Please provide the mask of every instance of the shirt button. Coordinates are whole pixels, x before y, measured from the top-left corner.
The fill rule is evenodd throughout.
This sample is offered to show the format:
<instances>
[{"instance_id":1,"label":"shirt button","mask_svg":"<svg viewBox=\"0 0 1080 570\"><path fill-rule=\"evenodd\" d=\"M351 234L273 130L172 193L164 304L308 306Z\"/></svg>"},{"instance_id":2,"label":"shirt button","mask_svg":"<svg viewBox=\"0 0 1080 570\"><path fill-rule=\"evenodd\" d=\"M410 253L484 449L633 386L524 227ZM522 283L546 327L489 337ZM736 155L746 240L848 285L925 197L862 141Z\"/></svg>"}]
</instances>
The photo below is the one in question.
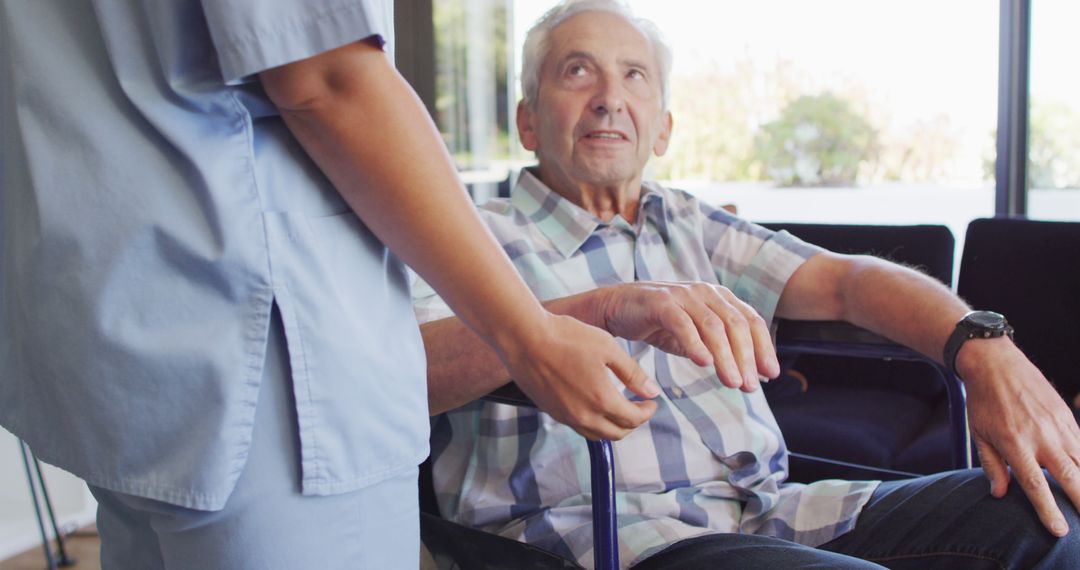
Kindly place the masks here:
<instances>
[{"instance_id":1,"label":"shirt button","mask_svg":"<svg viewBox=\"0 0 1080 570\"><path fill-rule=\"evenodd\" d=\"M672 394L676 398L681 398L684 396L684 392L680 387L676 386L671 389Z\"/></svg>"}]
</instances>

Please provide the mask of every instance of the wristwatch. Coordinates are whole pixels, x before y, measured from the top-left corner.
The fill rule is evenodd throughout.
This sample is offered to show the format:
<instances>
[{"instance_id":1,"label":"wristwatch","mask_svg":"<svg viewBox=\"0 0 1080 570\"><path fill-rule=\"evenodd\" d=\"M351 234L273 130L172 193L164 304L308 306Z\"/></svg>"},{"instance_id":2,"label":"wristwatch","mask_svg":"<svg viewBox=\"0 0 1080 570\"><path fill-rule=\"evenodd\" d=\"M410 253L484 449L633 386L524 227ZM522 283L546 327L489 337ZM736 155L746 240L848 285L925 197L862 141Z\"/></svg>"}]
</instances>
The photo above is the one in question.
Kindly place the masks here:
<instances>
[{"instance_id":1,"label":"wristwatch","mask_svg":"<svg viewBox=\"0 0 1080 570\"><path fill-rule=\"evenodd\" d=\"M957 324L955 329L945 344L944 353L944 363L953 374L959 376L956 367L956 357L963 344L969 340L979 338L995 338L1006 336L1012 339L1015 331L1002 314L991 311L970 311Z\"/></svg>"}]
</instances>

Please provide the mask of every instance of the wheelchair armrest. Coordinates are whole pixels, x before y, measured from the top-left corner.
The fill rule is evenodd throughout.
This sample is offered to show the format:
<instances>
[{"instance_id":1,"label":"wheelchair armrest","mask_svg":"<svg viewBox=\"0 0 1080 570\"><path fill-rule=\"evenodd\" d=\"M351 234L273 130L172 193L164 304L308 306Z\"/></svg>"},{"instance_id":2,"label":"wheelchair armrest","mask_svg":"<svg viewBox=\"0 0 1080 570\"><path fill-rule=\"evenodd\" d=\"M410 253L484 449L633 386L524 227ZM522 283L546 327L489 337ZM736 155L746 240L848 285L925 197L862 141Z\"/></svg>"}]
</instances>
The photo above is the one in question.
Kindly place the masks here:
<instances>
[{"instance_id":1,"label":"wheelchair armrest","mask_svg":"<svg viewBox=\"0 0 1080 570\"><path fill-rule=\"evenodd\" d=\"M522 407L535 408L537 407L533 401L517 386L515 382L511 381L482 397L482 400Z\"/></svg>"},{"instance_id":2,"label":"wheelchair armrest","mask_svg":"<svg viewBox=\"0 0 1080 570\"><path fill-rule=\"evenodd\" d=\"M844 321L814 321L777 319L777 348L779 352L799 354L823 354L875 358L895 358L909 360L932 361L919 353L878 334Z\"/></svg>"},{"instance_id":3,"label":"wheelchair armrest","mask_svg":"<svg viewBox=\"0 0 1080 570\"><path fill-rule=\"evenodd\" d=\"M971 454L967 424L964 389L960 380L943 365L910 348L897 343L877 334L844 321L809 321L777 319L777 352L782 355L813 354L823 355L920 361L932 367L944 384L948 400L949 421L953 439L953 463L956 468L969 468L971 464Z\"/></svg>"}]
</instances>

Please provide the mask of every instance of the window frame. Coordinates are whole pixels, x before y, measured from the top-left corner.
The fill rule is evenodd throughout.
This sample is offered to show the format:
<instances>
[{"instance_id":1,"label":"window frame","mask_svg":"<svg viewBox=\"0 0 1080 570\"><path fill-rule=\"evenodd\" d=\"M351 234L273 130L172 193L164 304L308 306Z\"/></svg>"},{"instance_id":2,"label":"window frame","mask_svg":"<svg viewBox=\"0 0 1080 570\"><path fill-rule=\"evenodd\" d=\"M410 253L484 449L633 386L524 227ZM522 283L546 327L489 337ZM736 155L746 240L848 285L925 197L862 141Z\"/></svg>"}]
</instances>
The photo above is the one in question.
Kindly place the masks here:
<instances>
[{"instance_id":1,"label":"window frame","mask_svg":"<svg viewBox=\"0 0 1080 570\"><path fill-rule=\"evenodd\" d=\"M1024 216L1027 210L1027 178L1030 66L1030 50L1031 0L1000 0L998 114L995 168L995 212L997 216Z\"/></svg>"}]
</instances>

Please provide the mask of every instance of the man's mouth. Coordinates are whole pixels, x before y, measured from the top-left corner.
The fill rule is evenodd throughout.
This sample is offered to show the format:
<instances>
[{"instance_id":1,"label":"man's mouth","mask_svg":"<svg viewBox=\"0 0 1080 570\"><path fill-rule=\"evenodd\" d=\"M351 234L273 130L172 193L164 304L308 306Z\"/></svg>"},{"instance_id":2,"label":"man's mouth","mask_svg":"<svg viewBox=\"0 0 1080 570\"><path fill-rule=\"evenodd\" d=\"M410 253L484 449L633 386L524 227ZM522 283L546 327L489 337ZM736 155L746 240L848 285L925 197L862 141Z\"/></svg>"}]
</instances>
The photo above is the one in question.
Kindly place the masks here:
<instances>
[{"instance_id":1,"label":"man's mouth","mask_svg":"<svg viewBox=\"0 0 1080 570\"><path fill-rule=\"evenodd\" d=\"M586 134L585 138L605 140L626 140L626 137L622 133L609 131L594 131Z\"/></svg>"}]
</instances>

